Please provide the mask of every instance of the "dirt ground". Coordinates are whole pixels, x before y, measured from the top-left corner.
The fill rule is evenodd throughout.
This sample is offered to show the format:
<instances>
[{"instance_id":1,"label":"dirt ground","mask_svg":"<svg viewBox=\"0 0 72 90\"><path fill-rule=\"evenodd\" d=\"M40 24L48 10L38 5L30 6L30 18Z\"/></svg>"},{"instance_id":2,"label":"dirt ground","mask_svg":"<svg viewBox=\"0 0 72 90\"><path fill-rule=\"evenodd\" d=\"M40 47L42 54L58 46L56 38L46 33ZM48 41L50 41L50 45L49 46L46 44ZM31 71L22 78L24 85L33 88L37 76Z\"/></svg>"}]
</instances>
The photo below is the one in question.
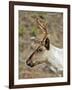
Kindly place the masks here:
<instances>
[{"instance_id":1,"label":"dirt ground","mask_svg":"<svg viewBox=\"0 0 72 90\"><path fill-rule=\"evenodd\" d=\"M57 76L54 72L49 69L47 64L43 63L35 66L36 67L28 67L30 66L26 65L26 61L30 55L35 49L36 48L32 48L33 43L32 39L35 38L35 39L39 36L40 36L41 33L35 20L35 17L39 17L43 19L47 24L48 30L48 36L50 40L50 43L55 46L59 48L63 48L63 15L62 13L58 13L54 12L56 13L46 12L39 12L23 11L19 11L19 79L37 78L55 77L57 77ZM62 71L61 73L63 73ZM63 77L63 74L62 75Z\"/></svg>"}]
</instances>

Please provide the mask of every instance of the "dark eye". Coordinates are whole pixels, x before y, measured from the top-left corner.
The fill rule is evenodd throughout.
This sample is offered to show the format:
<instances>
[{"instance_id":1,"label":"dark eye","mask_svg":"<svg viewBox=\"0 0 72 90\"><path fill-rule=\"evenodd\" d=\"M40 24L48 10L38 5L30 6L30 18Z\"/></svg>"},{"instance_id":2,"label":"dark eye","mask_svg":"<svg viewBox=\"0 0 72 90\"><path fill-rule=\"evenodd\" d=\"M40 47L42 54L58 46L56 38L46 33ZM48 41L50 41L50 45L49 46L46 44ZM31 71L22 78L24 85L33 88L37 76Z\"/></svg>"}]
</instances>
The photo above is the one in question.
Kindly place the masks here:
<instances>
[{"instance_id":1,"label":"dark eye","mask_svg":"<svg viewBox=\"0 0 72 90\"><path fill-rule=\"evenodd\" d=\"M38 52L42 52L43 50L44 49L40 48L36 51Z\"/></svg>"}]
</instances>

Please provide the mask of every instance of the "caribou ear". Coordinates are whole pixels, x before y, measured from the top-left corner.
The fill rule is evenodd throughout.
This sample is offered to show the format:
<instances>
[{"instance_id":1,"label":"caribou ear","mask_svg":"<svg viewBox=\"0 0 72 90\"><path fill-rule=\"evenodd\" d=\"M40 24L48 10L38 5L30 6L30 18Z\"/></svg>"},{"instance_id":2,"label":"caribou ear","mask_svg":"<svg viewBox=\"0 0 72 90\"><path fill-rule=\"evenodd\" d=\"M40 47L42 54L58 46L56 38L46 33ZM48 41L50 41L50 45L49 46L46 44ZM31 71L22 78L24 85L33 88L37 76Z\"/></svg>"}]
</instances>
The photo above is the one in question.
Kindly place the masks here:
<instances>
[{"instance_id":1,"label":"caribou ear","mask_svg":"<svg viewBox=\"0 0 72 90\"><path fill-rule=\"evenodd\" d=\"M46 38L45 43L45 47L48 51L50 48L50 40L47 38Z\"/></svg>"}]
</instances>

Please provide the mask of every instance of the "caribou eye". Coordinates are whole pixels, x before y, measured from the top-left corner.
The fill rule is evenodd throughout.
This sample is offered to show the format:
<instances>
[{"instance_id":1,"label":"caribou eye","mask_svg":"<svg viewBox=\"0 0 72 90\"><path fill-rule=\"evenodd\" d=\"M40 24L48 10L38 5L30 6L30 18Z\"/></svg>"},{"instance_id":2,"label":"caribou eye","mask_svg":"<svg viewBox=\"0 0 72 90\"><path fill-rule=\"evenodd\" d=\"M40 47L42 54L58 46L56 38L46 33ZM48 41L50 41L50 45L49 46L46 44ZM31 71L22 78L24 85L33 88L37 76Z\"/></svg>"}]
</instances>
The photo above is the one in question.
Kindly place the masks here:
<instances>
[{"instance_id":1,"label":"caribou eye","mask_svg":"<svg viewBox=\"0 0 72 90\"><path fill-rule=\"evenodd\" d=\"M42 52L43 50L44 49L40 48L36 51L38 52Z\"/></svg>"}]
</instances>

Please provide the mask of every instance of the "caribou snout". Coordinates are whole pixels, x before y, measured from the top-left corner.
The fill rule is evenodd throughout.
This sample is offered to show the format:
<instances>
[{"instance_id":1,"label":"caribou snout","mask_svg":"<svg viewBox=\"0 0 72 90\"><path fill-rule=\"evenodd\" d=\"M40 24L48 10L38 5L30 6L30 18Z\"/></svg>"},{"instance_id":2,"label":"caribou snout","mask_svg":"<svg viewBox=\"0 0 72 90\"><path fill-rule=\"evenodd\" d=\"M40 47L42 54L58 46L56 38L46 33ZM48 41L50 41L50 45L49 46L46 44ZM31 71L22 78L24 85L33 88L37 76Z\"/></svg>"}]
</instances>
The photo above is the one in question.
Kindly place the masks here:
<instances>
[{"instance_id":1,"label":"caribou snout","mask_svg":"<svg viewBox=\"0 0 72 90\"><path fill-rule=\"evenodd\" d=\"M31 60L27 60L26 63L29 67L34 67L35 66L33 62Z\"/></svg>"}]
</instances>

